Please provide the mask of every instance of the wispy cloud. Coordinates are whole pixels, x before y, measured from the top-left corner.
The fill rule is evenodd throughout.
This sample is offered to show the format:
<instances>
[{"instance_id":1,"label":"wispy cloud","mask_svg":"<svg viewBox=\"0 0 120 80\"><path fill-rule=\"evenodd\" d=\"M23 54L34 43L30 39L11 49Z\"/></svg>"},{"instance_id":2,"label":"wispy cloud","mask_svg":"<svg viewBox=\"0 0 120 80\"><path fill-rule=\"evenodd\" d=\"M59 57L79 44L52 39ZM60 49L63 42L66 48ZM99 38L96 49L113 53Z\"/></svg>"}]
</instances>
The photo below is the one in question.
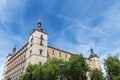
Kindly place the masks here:
<instances>
[{"instance_id":1,"label":"wispy cloud","mask_svg":"<svg viewBox=\"0 0 120 80\"><path fill-rule=\"evenodd\" d=\"M6 57L7 53L11 51L11 47L13 47L18 42L17 46L21 46L25 41L26 39L24 33L25 33L27 37L32 28L34 27L32 23L34 23L36 19L36 17L42 16L42 17L46 24L45 26L48 30L48 33L53 31L53 34L47 34L51 37L49 37L49 42L52 38L52 40L51 44L56 47L68 51L75 53L83 53L87 58L90 54L90 50L88 49L92 46L97 54L100 56L102 63L104 59L107 55L107 53L111 53L113 54L120 53L120 48L118 44L120 43L120 35L119 37L120 31L120 22L119 24L120 18L120 8L119 4L120 2L118 1L109 0L109 2L108 2L104 0L95 1L84 0L80 0L76 2L73 0L67 1L61 0L61 2L52 0L49 4L45 4L48 3L47 0L41 1L43 0L40 0L40 4L39 5L39 0L32 1L24 0L1 0L0 5L0 43L0 60L6 60L2 57ZM1 64L0 66L1 70L0 73L3 69L3 67ZM52 26L49 26L50 21L51 22L53 23ZM55 21L56 22L53 22L51 21ZM58 29L58 31L55 30ZM2 74L1 72L0 75Z\"/></svg>"},{"instance_id":2,"label":"wispy cloud","mask_svg":"<svg viewBox=\"0 0 120 80\"><path fill-rule=\"evenodd\" d=\"M102 16L104 19L99 23L95 26L94 27L89 25L90 21L96 19L96 17L91 18L86 21L82 21L76 18L69 17L64 15L58 15L60 19L61 18L64 19L65 22L69 22L70 24L71 25L66 27L59 35L60 35L56 41L55 39L55 45L56 43L57 47L74 53L81 53L81 52L86 56L88 57L90 55L90 51L89 50L90 46L93 46L94 50L95 48L95 53L97 53L100 57L102 63L104 62L102 61L106 58L107 54L111 53L112 55L119 54L120 54L120 48L118 44L120 43L120 35L119 37L120 31L120 22L119 24L120 18L120 7L119 3L116 3L110 7L105 11L99 15L97 16ZM78 41L77 45L74 41L74 39ZM103 66L102 64L102 68L103 70ZM72 43L71 41L72 38ZM66 39L67 38L69 39Z\"/></svg>"},{"instance_id":3,"label":"wispy cloud","mask_svg":"<svg viewBox=\"0 0 120 80\"><path fill-rule=\"evenodd\" d=\"M14 33L13 29L14 31L14 26L10 24L14 23L12 22L16 23L17 21L15 20L19 17L20 17L19 13L22 9L24 9L25 4L27 0L25 1L19 0L15 1L17 0L1 0L0 3L0 80L1 80L2 74L3 74L3 70L5 62L5 57L7 56L8 52L9 52L13 51L10 49L13 48L15 46L16 42L18 42L17 47L18 47L22 44L24 43L24 38L19 35L18 35L15 33ZM19 9L20 11L18 11ZM20 29L19 27L18 29Z\"/></svg>"},{"instance_id":4,"label":"wispy cloud","mask_svg":"<svg viewBox=\"0 0 120 80\"><path fill-rule=\"evenodd\" d=\"M120 28L119 25L120 25L119 21L120 17L119 19L120 14L119 16L120 11L119 8L120 6L118 4L114 4L114 5L100 15L100 16L104 17L103 21L96 26L95 27L89 26L90 25L85 22L83 22L78 19L73 18L62 15L57 15L61 18L64 18L64 20L69 22L71 25L66 28L61 32L60 31L61 36L64 36L64 37L63 39L62 37L63 41L65 37L69 36L65 33L69 31L74 34L74 38L76 38L79 42L83 42L90 43L92 41L94 43L94 47L98 45L98 48L102 47L106 49L108 48L106 47L111 48L112 46L111 47L108 45L113 45L115 42L116 44L116 39L118 39L117 44L119 41L119 32ZM64 42L70 42L68 41L70 40L66 41ZM90 20L89 22L91 22ZM60 40L61 38L60 36ZM111 44L109 44L110 42ZM58 43L59 45L59 42Z\"/></svg>"},{"instance_id":5,"label":"wispy cloud","mask_svg":"<svg viewBox=\"0 0 120 80\"><path fill-rule=\"evenodd\" d=\"M3 70L5 62L5 59L8 53L12 52L12 48L16 45L15 43L19 43L17 45L17 48L22 44L24 43L24 39L20 36L15 35L11 34L8 34L10 33L5 31L7 30L3 31L5 30L0 30L0 38L1 36L0 41L0 79L3 73Z\"/></svg>"}]
</instances>

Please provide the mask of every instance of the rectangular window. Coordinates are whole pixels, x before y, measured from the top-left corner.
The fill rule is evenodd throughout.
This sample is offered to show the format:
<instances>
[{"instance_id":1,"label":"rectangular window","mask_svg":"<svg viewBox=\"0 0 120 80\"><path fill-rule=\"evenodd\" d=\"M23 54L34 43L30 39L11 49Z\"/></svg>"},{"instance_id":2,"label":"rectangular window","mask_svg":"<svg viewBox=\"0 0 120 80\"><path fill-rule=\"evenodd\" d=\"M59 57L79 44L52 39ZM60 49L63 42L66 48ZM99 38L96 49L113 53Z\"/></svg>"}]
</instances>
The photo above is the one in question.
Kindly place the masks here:
<instances>
[{"instance_id":1,"label":"rectangular window","mask_svg":"<svg viewBox=\"0 0 120 80\"><path fill-rule=\"evenodd\" d=\"M30 50L30 56L32 54L32 50Z\"/></svg>"},{"instance_id":2,"label":"rectangular window","mask_svg":"<svg viewBox=\"0 0 120 80\"><path fill-rule=\"evenodd\" d=\"M54 49L53 51L53 56L54 54Z\"/></svg>"},{"instance_id":3,"label":"rectangular window","mask_svg":"<svg viewBox=\"0 0 120 80\"><path fill-rule=\"evenodd\" d=\"M34 45L33 44L33 38L31 38L31 42L30 46Z\"/></svg>"},{"instance_id":4,"label":"rectangular window","mask_svg":"<svg viewBox=\"0 0 120 80\"><path fill-rule=\"evenodd\" d=\"M39 50L40 54L41 56L43 51L42 49L41 49Z\"/></svg>"},{"instance_id":5,"label":"rectangular window","mask_svg":"<svg viewBox=\"0 0 120 80\"><path fill-rule=\"evenodd\" d=\"M67 58L67 54L65 54L65 58Z\"/></svg>"},{"instance_id":6,"label":"rectangular window","mask_svg":"<svg viewBox=\"0 0 120 80\"><path fill-rule=\"evenodd\" d=\"M43 40L43 35L41 35L41 39Z\"/></svg>"},{"instance_id":7,"label":"rectangular window","mask_svg":"<svg viewBox=\"0 0 120 80\"><path fill-rule=\"evenodd\" d=\"M60 51L59 56L61 57L62 56Z\"/></svg>"},{"instance_id":8,"label":"rectangular window","mask_svg":"<svg viewBox=\"0 0 120 80\"><path fill-rule=\"evenodd\" d=\"M43 45L43 41L41 39L40 44L42 47Z\"/></svg>"}]
</instances>

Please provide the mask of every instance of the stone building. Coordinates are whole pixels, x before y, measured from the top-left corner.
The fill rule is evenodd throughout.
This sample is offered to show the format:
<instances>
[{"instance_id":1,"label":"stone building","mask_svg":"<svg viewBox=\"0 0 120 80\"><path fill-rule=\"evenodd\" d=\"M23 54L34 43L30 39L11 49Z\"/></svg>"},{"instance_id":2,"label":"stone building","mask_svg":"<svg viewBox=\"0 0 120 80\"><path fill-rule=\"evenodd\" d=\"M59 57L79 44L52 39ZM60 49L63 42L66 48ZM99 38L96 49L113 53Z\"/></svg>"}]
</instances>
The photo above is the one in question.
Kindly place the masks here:
<instances>
[{"instance_id":1,"label":"stone building","mask_svg":"<svg viewBox=\"0 0 120 80\"><path fill-rule=\"evenodd\" d=\"M38 22L37 24L37 28L33 30L29 37L29 39L24 46L23 46L17 51L16 52L16 48L14 48L12 53L11 53L6 57L6 61L4 69L3 78L2 80L10 80L8 79L15 80L19 80L19 78L25 70L26 67L30 64L37 64L41 65L46 62L52 60L53 58L57 58L61 59L66 60L68 61L71 56L75 54L65 51L49 46L48 45L48 34L42 29L42 25L41 22ZM89 58L86 58L86 60L89 65L91 69L95 69L96 68L101 69L99 58L93 51L93 49L91 49L91 54Z\"/></svg>"}]
</instances>

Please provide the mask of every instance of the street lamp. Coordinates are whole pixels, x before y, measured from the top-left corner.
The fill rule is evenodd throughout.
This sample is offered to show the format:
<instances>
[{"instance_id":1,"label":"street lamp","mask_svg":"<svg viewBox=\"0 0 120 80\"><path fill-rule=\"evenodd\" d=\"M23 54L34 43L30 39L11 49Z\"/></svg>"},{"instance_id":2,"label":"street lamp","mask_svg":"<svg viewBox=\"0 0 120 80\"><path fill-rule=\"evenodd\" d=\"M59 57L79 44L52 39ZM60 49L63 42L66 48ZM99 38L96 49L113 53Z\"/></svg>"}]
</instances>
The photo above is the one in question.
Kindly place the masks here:
<instances>
[{"instance_id":1,"label":"street lamp","mask_svg":"<svg viewBox=\"0 0 120 80\"><path fill-rule=\"evenodd\" d=\"M65 64L60 64L59 66L62 73L62 80L64 80L64 74Z\"/></svg>"},{"instance_id":2,"label":"street lamp","mask_svg":"<svg viewBox=\"0 0 120 80\"><path fill-rule=\"evenodd\" d=\"M111 80L110 75L109 77L108 71L109 71L107 67L105 65L106 76L106 80Z\"/></svg>"}]
</instances>

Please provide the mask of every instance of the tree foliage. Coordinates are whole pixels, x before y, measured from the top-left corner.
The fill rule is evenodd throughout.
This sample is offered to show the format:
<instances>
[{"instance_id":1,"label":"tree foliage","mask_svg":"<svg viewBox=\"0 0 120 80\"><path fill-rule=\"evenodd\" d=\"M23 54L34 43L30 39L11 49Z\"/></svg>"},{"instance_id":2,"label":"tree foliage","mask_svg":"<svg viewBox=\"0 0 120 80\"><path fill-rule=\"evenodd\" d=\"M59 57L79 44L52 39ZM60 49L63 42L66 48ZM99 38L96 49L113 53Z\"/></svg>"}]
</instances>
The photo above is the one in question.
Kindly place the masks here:
<instances>
[{"instance_id":1,"label":"tree foliage","mask_svg":"<svg viewBox=\"0 0 120 80\"><path fill-rule=\"evenodd\" d=\"M108 55L107 59L104 60L104 64L107 68L108 70L108 74L109 74L111 79L114 80L120 80L120 61L118 57L118 55L112 56L113 55Z\"/></svg>"},{"instance_id":2,"label":"tree foliage","mask_svg":"<svg viewBox=\"0 0 120 80\"><path fill-rule=\"evenodd\" d=\"M96 69L95 69L91 71L90 71L89 75L90 75L91 80L104 80L103 74L100 70Z\"/></svg>"},{"instance_id":3,"label":"tree foliage","mask_svg":"<svg viewBox=\"0 0 120 80\"><path fill-rule=\"evenodd\" d=\"M67 62L66 67L66 76L68 80L87 80L86 73L89 69L88 65L85 59L82 54L78 54L80 55L76 55L70 58L71 59Z\"/></svg>"},{"instance_id":4,"label":"tree foliage","mask_svg":"<svg viewBox=\"0 0 120 80\"><path fill-rule=\"evenodd\" d=\"M26 68L26 72L20 77L20 80L43 80L42 76L43 76L42 66L36 64L34 65L30 65ZM27 78L27 72L30 72L30 74Z\"/></svg>"},{"instance_id":5,"label":"tree foliage","mask_svg":"<svg viewBox=\"0 0 120 80\"><path fill-rule=\"evenodd\" d=\"M41 66L36 64L34 65L29 65L26 69L25 73L20 77L20 80L55 80L59 78L60 79L62 74L64 73L65 80L87 80L86 73L89 69L88 64L87 64L85 59L81 53L80 55L72 56L69 61L65 61L60 59L54 59L51 61L45 63ZM61 71L59 65L61 64L65 64L65 68L64 71ZM29 72L30 72L30 76L28 77L27 77L26 73Z\"/></svg>"},{"instance_id":6,"label":"tree foliage","mask_svg":"<svg viewBox=\"0 0 120 80\"><path fill-rule=\"evenodd\" d=\"M29 65L26 69L25 73L20 77L20 80L56 80L56 76L60 75L60 71L59 64L64 63L66 62L60 59L54 59L51 61L47 62L43 65L42 66L40 65L34 64L36 65ZM28 78L27 76L27 72L30 72L30 76Z\"/></svg>"},{"instance_id":7,"label":"tree foliage","mask_svg":"<svg viewBox=\"0 0 120 80\"><path fill-rule=\"evenodd\" d=\"M48 62L46 62L43 66L43 71L44 77L43 75L44 80L56 80L56 77L59 77L60 73L60 70L59 65L61 64L65 64L65 61L64 61L60 59L53 59L52 61Z\"/></svg>"}]
</instances>

